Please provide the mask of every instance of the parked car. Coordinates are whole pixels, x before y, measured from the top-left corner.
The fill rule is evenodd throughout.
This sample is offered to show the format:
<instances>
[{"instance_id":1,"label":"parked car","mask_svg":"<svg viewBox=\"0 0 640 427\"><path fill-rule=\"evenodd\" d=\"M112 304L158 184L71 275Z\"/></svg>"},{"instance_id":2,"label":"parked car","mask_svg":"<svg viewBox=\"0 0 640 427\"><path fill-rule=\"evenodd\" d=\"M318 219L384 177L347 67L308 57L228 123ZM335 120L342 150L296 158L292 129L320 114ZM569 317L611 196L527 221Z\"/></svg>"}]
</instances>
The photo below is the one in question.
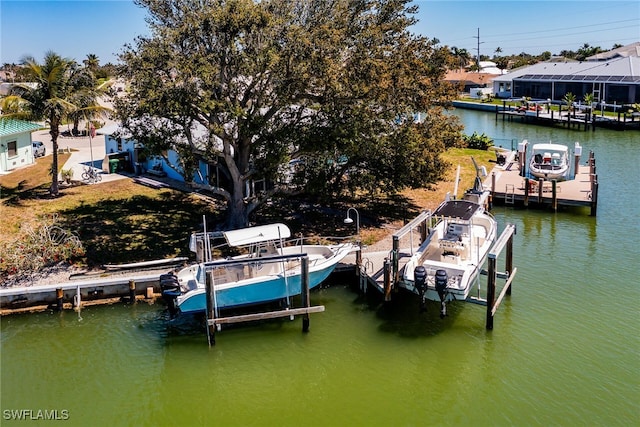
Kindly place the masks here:
<instances>
[{"instance_id":1,"label":"parked car","mask_svg":"<svg viewBox=\"0 0 640 427\"><path fill-rule=\"evenodd\" d=\"M46 153L46 148L42 142L40 141L34 141L32 142L33 150L33 154L35 158L40 157L45 155Z\"/></svg>"}]
</instances>

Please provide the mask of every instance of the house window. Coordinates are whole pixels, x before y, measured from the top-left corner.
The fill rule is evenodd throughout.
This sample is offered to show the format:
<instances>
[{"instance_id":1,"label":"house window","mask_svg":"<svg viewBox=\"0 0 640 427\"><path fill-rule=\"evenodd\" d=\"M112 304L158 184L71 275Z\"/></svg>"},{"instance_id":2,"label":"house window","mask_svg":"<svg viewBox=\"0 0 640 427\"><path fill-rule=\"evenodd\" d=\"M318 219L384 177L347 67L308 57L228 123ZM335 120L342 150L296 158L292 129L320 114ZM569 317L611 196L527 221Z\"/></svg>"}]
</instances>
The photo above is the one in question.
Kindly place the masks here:
<instances>
[{"instance_id":1,"label":"house window","mask_svg":"<svg viewBox=\"0 0 640 427\"><path fill-rule=\"evenodd\" d=\"M8 155L9 157L13 157L18 155L17 148L17 141L11 141L7 143L8 149Z\"/></svg>"},{"instance_id":2,"label":"house window","mask_svg":"<svg viewBox=\"0 0 640 427\"><path fill-rule=\"evenodd\" d=\"M117 144L117 151L122 153L123 149L122 139L118 137L116 140Z\"/></svg>"}]
</instances>

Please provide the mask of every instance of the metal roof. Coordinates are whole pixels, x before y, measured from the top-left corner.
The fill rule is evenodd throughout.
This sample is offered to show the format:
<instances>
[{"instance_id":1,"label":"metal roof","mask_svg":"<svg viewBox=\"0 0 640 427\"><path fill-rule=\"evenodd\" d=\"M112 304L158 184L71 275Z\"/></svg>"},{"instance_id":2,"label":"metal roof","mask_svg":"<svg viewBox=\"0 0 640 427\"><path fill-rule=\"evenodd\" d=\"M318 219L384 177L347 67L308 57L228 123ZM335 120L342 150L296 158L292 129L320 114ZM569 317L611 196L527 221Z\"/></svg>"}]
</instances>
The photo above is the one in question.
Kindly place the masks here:
<instances>
[{"instance_id":1,"label":"metal roof","mask_svg":"<svg viewBox=\"0 0 640 427\"><path fill-rule=\"evenodd\" d=\"M538 80L571 81L600 82L626 84L635 84L640 83L640 57L622 57L603 62L597 61L573 62L543 62L511 71L507 74L494 78L493 82L520 80Z\"/></svg>"},{"instance_id":2,"label":"metal roof","mask_svg":"<svg viewBox=\"0 0 640 427\"><path fill-rule=\"evenodd\" d=\"M7 136L29 132L37 130L41 128L41 125L25 121L4 118L0 118L0 136Z\"/></svg>"}]
</instances>

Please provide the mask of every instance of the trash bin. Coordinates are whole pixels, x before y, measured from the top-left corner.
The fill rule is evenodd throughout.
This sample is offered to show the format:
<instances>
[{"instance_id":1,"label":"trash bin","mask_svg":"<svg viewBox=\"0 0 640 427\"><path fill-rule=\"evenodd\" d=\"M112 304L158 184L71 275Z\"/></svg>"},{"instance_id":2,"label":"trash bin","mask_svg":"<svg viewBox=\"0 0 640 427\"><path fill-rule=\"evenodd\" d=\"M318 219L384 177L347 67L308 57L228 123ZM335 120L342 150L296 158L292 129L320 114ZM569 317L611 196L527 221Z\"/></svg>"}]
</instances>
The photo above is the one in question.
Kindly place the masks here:
<instances>
[{"instance_id":1,"label":"trash bin","mask_svg":"<svg viewBox=\"0 0 640 427\"><path fill-rule=\"evenodd\" d=\"M118 168L119 160L117 159L110 159L109 162L109 169L110 173L114 173L116 172Z\"/></svg>"}]
</instances>

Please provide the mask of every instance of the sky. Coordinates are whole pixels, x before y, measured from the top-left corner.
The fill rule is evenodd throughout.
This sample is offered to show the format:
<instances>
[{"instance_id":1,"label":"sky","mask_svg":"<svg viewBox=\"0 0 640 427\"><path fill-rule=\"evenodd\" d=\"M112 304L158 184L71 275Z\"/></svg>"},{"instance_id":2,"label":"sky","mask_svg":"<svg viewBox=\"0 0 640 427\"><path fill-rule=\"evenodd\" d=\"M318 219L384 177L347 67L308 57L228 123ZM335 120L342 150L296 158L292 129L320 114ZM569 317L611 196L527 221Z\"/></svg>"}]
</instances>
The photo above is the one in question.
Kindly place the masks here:
<instances>
[{"instance_id":1,"label":"sky","mask_svg":"<svg viewBox=\"0 0 640 427\"><path fill-rule=\"evenodd\" d=\"M419 21L410 31L431 38L437 38L442 45L467 49L468 53L494 56L498 47L502 51L500 55L518 54L522 52L536 55L546 51L557 54L564 50L577 50L585 43L608 50L615 44L624 45L640 41L640 1L566 0L547 1L533 0L502 0L494 1L472 0L415 0L420 9L416 17ZM136 37L149 35L145 10L137 6L130 0L52 0L44 1L22 0L0 0L0 63L18 63L28 54L40 62L47 51L53 51L64 57L72 58L81 63L89 54L97 55L101 64L118 62L117 55L126 43L133 43Z\"/></svg>"}]
</instances>

